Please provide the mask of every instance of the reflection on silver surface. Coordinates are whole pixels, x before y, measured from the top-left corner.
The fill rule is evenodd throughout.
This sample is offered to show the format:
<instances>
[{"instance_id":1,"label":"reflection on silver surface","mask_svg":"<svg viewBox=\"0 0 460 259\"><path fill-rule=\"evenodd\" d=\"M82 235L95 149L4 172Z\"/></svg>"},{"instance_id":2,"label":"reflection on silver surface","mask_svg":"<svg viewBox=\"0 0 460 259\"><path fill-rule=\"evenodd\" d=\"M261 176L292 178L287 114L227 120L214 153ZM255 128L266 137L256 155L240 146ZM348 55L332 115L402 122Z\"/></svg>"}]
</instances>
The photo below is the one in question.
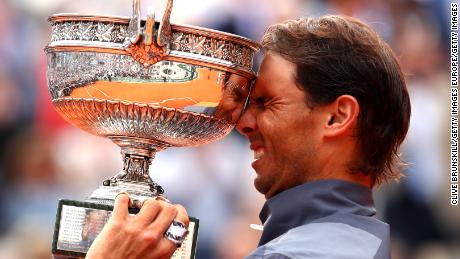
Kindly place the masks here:
<instances>
[{"instance_id":1,"label":"reflection on silver surface","mask_svg":"<svg viewBox=\"0 0 460 259\"><path fill-rule=\"evenodd\" d=\"M77 98L60 98L53 102L56 109L64 118L79 128L96 135L109 137L116 136L133 136L137 138L150 139L167 143L166 146L191 146L203 144L219 139L227 134L232 129L233 125L224 119L226 112L221 113L222 119L202 114L186 111L179 109L158 106L117 101Z\"/></svg>"},{"instance_id":2,"label":"reflection on silver surface","mask_svg":"<svg viewBox=\"0 0 460 259\"><path fill-rule=\"evenodd\" d=\"M86 253L90 246L111 216L111 211L100 210L66 205L63 205L60 217L61 217L60 226L57 243L57 248L61 250L69 250L77 252Z\"/></svg>"}]
</instances>

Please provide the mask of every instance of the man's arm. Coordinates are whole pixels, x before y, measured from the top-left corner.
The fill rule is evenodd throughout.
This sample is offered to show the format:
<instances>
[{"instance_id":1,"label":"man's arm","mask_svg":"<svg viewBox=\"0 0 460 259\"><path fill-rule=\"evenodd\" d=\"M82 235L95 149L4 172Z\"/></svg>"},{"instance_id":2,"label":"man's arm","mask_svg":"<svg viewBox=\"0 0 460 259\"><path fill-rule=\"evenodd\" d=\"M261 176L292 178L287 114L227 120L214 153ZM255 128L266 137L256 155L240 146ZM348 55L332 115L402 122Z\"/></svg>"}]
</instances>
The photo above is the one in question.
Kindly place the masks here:
<instances>
[{"instance_id":1,"label":"man's arm","mask_svg":"<svg viewBox=\"0 0 460 259\"><path fill-rule=\"evenodd\" d=\"M164 238L164 234L171 224L174 219L184 223L188 227L189 220L186 209L179 205L173 205L161 200L149 199L145 200L138 214L132 216L128 212L128 208L130 201L128 194L119 194L116 199L112 216L101 232L95 240L88 251L86 259L116 259L143 258L147 259L170 258L177 247L172 241Z\"/></svg>"}]
</instances>

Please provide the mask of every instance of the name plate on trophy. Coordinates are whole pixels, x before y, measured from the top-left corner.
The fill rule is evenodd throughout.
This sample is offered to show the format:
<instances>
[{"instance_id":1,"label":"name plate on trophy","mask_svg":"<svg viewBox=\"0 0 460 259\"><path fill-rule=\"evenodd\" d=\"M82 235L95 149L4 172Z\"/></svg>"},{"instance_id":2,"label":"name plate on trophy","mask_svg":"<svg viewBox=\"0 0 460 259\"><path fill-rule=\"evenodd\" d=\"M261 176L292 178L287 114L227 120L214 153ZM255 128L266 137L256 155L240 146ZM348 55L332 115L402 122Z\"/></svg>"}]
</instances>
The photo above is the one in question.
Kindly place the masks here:
<instances>
[{"instance_id":1,"label":"name plate on trophy","mask_svg":"<svg viewBox=\"0 0 460 259\"><path fill-rule=\"evenodd\" d=\"M108 221L112 214L113 206L88 202L69 200L60 200L58 207L55 226L55 230L53 238L52 251L55 259L63 259L84 258L92 243ZM199 222L196 218L190 217L190 221L188 229L189 233L180 247L175 252L172 259L191 259L195 258L196 247ZM140 210L133 208L129 209L130 214L136 214Z\"/></svg>"}]
</instances>

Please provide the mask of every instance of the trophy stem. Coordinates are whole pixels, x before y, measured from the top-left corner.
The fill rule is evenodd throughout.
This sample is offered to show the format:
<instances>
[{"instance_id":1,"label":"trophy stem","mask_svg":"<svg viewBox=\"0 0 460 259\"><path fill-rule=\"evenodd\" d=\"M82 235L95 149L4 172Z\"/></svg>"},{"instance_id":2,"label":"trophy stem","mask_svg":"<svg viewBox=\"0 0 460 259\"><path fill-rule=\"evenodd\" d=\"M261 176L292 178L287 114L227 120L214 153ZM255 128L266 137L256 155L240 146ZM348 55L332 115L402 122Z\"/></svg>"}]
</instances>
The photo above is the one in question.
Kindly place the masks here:
<instances>
[{"instance_id":1,"label":"trophy stem","mask_svg":"<svg viewBox=\"0 0 460 259\"><path fill-rule=\"evenodd\" d=\"M149 174L149 167L155 155L155 153L170 146L169 144L155 140L131 137L119 136L109 136L109 138L116 144L121 147L121 152L123 159L123 169L118 174L107 180L102 184L105 186L116 186L120 181L125 182L139 184L147 184L155 195L163 194L163 188L152 180Z\"/></svg>"},{"instance_id":2,"label":"trophy stem","mask_svg":"<svg viewBox=\"0 0 460 259\"><path fill-rule=\"evenodd\" d=\"M149 173L149 167L154 157L140 156L132 154L127 154L122 152L123 161L124 165L123 164L123 169L120 173L116 175L116 179L128 181L139 182L147 182L148 184L150 178Z\"/></svg>"}]
</instances>

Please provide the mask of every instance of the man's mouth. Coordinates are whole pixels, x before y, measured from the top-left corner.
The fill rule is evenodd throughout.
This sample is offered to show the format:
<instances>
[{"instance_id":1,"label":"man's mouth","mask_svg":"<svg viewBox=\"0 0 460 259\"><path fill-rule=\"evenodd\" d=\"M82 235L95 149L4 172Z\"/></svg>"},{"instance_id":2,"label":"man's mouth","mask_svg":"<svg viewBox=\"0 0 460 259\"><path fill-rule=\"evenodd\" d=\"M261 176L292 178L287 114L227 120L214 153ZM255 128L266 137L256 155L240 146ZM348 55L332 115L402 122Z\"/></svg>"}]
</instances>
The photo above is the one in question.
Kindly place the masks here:
<instances>
[{"instance_id":1,"label":"man's mouth","mask_svg":"<svg viewBox=\"0 0 460 259\"><path fill-rule=\"evenodd\" d=\"M262 148L258 148L254 150L254 160L257 160L261 158L264 154L264 150Z\"/></svg>"},{"instance_id":2,"label":"man's mouth","mask_svg":"<svg viewBox=\"0 0 460 259\"><path fill-rule=\"evenodd\" d=\"M250 148L253 152L254 156L254 161L252 162L252 166L255 170L257 166L257 164L261 164L259 160L265 155L265 148L263 144L263 142L260 137L254 137L249 139L250 141Z\"/></svg>"}]
</instances>

